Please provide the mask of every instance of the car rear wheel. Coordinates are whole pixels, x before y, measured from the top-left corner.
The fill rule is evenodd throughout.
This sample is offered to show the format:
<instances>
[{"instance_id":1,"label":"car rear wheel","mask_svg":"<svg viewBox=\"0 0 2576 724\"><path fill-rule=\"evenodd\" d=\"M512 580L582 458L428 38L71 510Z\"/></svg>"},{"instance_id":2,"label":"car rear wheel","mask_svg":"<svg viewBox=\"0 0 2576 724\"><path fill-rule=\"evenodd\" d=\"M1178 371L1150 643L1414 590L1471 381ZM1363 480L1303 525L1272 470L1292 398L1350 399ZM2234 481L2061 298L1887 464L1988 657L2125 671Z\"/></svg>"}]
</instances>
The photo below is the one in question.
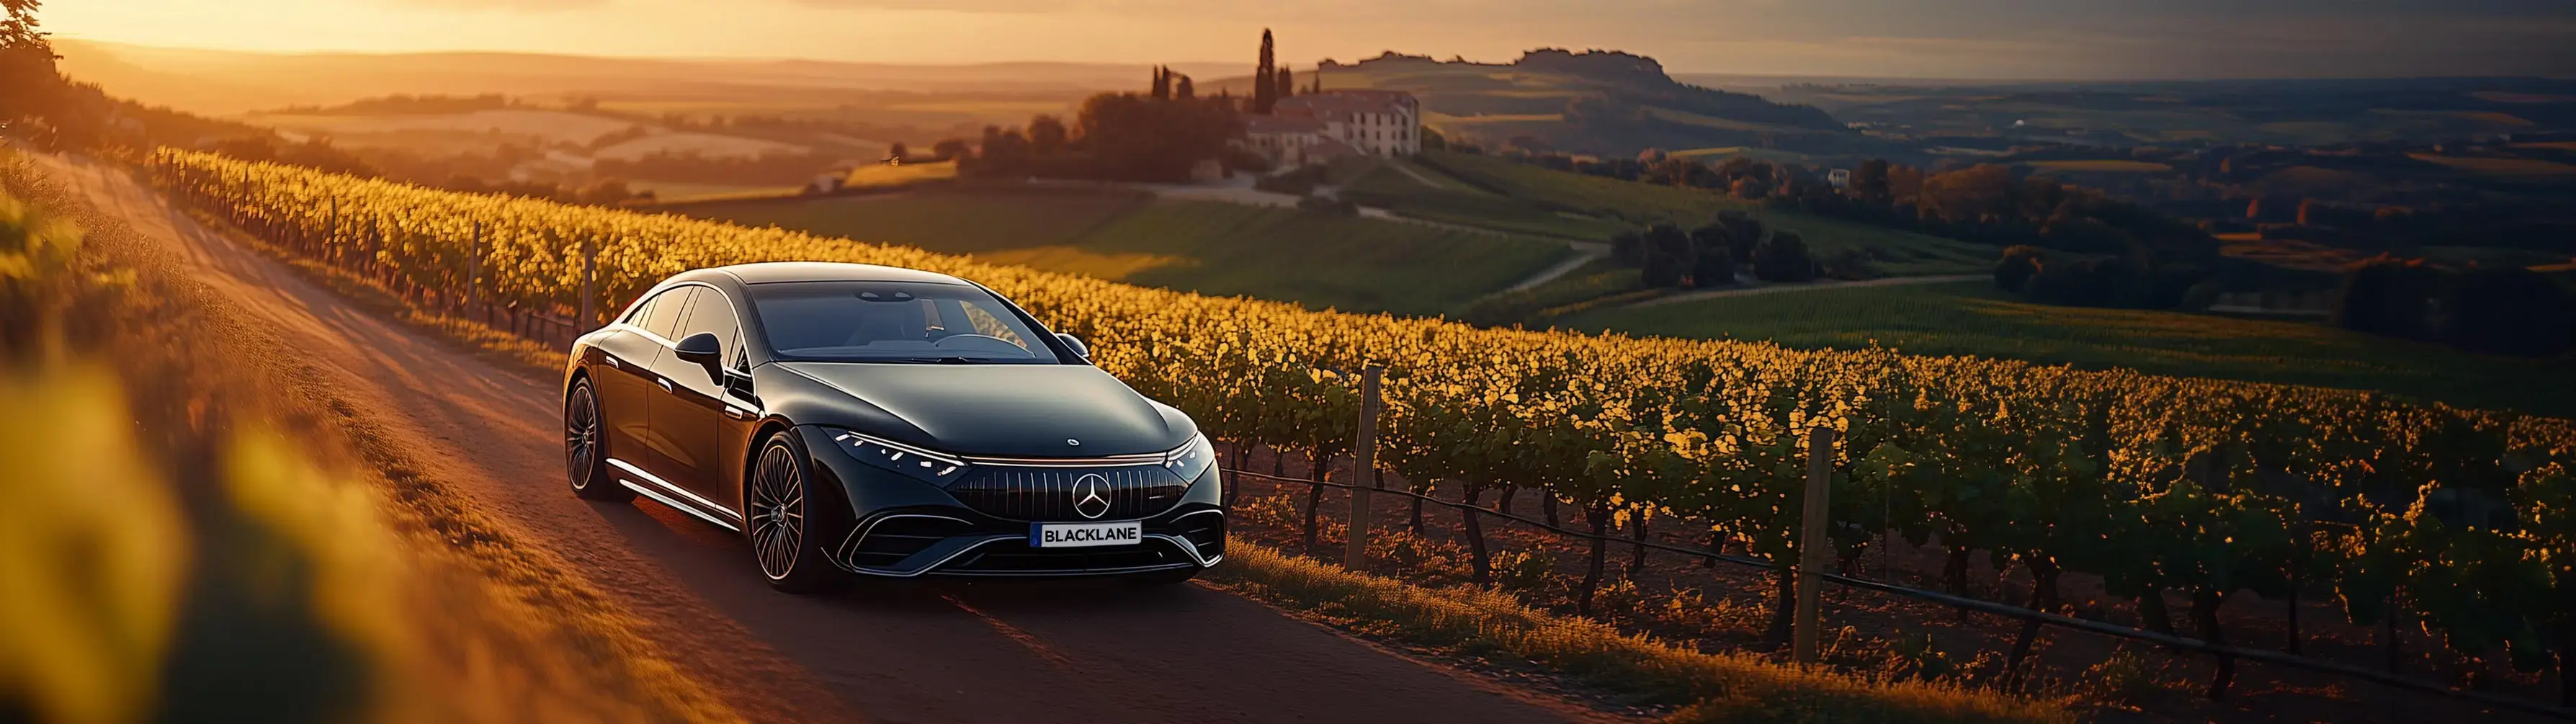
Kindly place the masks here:
<instances>
[{"instance_id":1,"label":"car rear wheel","mask_svg":"<svg viewBox=\"0 0 2576 724\"><path fill-rule=\"evenodd\" d=\"M567 396L564 416L565 426L565 448L570 486L578 498L610 502L629 502L635 497L635 493L614 480L607 469L603 435L604 419L595 392L587 379L578 381Z\"/></svg>"},{"instance_id":2,"label":"car rear wheel","mask_svg":"<svg viewBox=\"0 0 2576 724\"><path fill-rule=\"evenodd\" d=\"M746 498L749 517L745 531L763 575L774 589L794 593L808 593L826 590L843 582L843 576L826 558L814 532L824 529L827 497L812 489L809 463L793 436L784 430L770 437L755 460Z\"/></svg>"}]
</instances>

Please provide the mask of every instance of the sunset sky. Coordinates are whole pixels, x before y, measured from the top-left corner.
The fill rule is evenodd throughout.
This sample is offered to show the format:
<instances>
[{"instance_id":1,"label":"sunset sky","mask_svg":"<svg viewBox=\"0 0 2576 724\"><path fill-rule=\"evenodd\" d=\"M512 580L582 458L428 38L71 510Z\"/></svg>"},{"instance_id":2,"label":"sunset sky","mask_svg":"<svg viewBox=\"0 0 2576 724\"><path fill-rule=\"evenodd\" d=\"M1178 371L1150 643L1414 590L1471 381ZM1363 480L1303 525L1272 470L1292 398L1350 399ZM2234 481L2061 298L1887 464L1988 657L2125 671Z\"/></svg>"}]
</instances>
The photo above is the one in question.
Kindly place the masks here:
<instances>
[{"instance_id":1,"label":"sunset sky","mask_svg":"<svg viewBox=\"0 0 2576 724\"><path fill-rule=\"evenodd\" d=\"M1029 60L1121 62L1225 61L1247 56L1262 26L1279 31L1282 58L1304 65L1325 57L1347 60L1390 50L1503 61L1530 47L1615 48L1656 56L1675 72L1969 78L2121 78L2576 74L2576 0L1613 0L1588 4L1555 0L1321 0L1246 2L1196 0L478 0L53 0L41 13L47 29L63 37L153 45L280 51L504 50L623 56L762 57L933 63Z\"/></svg>"}]
</instances>

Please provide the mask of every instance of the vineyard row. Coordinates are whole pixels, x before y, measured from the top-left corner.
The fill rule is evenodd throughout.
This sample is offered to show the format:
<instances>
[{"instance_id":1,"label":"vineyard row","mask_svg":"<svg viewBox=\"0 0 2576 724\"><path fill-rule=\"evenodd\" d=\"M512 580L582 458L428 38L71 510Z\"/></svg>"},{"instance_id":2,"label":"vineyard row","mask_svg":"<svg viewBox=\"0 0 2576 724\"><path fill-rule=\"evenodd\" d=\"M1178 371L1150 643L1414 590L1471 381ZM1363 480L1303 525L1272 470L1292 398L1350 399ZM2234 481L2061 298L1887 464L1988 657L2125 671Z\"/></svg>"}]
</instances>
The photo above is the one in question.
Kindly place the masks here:
<instances>
[{"instance_id":1,"label":"vineyard row","mask_svg":"<svg viewBox=\"0 0 2576 724\"><path fill-rule=\"evenodd\" d=\"M1783 566L1795 557L1806 430L1823 425L1841 433L1828 534L1845 558L1884 544L1883 525L1910 544L1946 547L1954 582L1979 553L2031 574L2031 609L2065 611L2056 583L2065 573L2095 574L2153 630L2176 631L2164 593L2191 601L2181 618L2203 641L2226 644L2216 611L2230 596L2334 597L2356 625L2421 626L2469 657L2506 653L2525 671L2558 665L2563 699L2576 705L2576 429L2566 420L2458 409L2371 393L2085 370L1973 358L1909 356L1888 350L1796 351L1758 343L1648 339L1478 328L1440 320L1311 311L1285 303L1194 295L781 230L445 191L167 150L151 161L153 178L176 197L279 244L348 256L409 288L476 291L485 302L527 309L614 309L664 277L688 269L759 261L830 260L916 268L970 277L1008 295L1055 328L1092 340L1097 363L1145 393L1189 412L1211 436L1332 458L1350 453L1359 394L1335 370L1386 368L1375 455L1384 469L1474 498L1504 486L1541 487L1588 518L1672 515L1717 522L1712 532Z\"/></svg>"}]
</instances>

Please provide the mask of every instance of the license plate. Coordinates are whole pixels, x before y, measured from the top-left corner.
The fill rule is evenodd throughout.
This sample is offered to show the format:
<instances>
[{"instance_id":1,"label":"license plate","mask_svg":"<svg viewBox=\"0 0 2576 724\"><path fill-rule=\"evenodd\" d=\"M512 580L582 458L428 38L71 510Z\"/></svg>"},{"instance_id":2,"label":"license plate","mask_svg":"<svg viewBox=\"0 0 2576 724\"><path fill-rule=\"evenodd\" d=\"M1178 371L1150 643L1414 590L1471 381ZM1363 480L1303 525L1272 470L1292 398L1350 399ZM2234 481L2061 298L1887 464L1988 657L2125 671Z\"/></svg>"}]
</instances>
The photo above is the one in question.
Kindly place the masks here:
<instances>
[{"instance_id":1,"label":"license plate","mask_svg":"<svg viewBox=\"0 0 2576 724\"><path fill-rule=\"evenodd\" d=\"M1029 542L1032 547L1047 548L1129 545L1141 543L1141 521L1091 523L1032 523Z\"/></svg>"}]
</instances>

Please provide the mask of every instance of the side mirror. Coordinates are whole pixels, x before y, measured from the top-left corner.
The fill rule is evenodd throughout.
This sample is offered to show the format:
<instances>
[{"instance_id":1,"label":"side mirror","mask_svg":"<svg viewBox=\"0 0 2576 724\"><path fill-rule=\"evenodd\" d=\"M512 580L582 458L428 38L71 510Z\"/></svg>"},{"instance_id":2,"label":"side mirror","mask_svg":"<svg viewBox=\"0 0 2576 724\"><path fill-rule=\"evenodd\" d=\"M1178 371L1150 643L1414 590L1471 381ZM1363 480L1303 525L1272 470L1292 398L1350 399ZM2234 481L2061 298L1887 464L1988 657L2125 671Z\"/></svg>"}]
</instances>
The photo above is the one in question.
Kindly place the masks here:
<instances>
[{"instance_id":1,"label":"side mirror","mask_svg":"<svg viewBox=\"0 0 2576 724\"><path fill-rule=\"evenodd\" d=\"M1087 346L1075 336L1065 333L1056 333L1056 338L1067 347L1079 356L1087 360L1091 357L1091 353Z\"/></svg>"},{"instance_id":2,"label":"side mirror","mask_svg":"<svg viewBox=\"0 0 2576 724\"><path fill-rule=\"evenodd\" d=\"M679 341L672 351L679 359L697 364L713 370L719 363L722 351L720 339L712 332L701 332L689 336Z\"/></svg>"}]
</instances>

